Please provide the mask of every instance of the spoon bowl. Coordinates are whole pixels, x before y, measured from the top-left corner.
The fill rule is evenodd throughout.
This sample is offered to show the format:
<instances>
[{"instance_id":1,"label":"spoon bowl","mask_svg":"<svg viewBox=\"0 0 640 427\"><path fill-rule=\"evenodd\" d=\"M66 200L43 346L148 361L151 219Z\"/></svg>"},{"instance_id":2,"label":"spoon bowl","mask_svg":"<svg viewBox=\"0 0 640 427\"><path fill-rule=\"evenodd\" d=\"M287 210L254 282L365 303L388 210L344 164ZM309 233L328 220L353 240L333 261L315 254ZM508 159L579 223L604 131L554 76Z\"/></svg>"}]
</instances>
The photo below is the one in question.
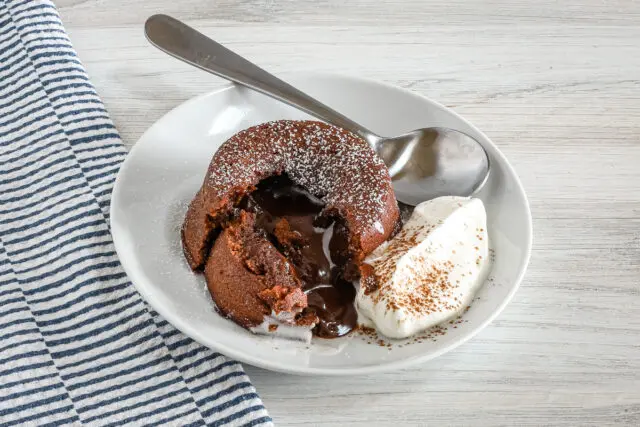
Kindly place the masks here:
<instances>
[{"instance_id":1,"label":"spoon bowl","mask_svg":"<svg viewBox=\"0 0 640 427\"><path fill-rule=\"evenodd\" d=\"M145 22L145 33L148 40L161 50L194 66L272 97L329 123L350 131L368 141L389 168L397 199L402 202L414 206L421 202L443 195L471 196L483 186L488 177L490 166L486 151L476 140L465 134L452 129L436 127L415 130L397 137L382 137L274 76L180 21L166 15L153 15Z\"/></svg>"},{"instance_id":2,"label":"spoon bowl","mask_svg":"<svg viewBox=\"0 0 640 427\"><path fill-rule=\"evenodd\" d=\"M452 129L437 127L433 127L413 131L397 137L379 139L373 143L375 149L388 166L398 200L410 205L416 205L423 201L444 195L463 196L471 196L484 186L489 174L490 166L488 157L481 145L468 135Z\"/></svg>"}]
</instances>

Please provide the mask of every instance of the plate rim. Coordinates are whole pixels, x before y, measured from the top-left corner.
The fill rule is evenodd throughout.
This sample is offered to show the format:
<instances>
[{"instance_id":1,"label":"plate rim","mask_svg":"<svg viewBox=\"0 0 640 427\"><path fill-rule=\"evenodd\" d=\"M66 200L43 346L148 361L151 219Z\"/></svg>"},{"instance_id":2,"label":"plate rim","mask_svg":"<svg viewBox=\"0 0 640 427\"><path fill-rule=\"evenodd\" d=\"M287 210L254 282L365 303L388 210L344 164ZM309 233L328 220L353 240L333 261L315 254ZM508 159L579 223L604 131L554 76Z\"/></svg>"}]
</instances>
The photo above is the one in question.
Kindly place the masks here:
<instances>
[{"instance_id":1,"label":"plate rim","mask_svg":"<svg viewBox=\"0 0 640 427\"><path fill-rule=\"evenodd\" d=\"M121 165L113 185L110 207L110 218L109 222L113 243L121 264L130 281L149 305L180 331L200 344L232 359L271 371L301 375L323 375L328 376L351 375L362 375L385 372L408 368L431 360L451 351L467 342L494 321L511 301L520 286L528 268L531 256L533 235L531 210L526 192L516 171L497 145L483 132L469 121L452 109L419 93L389 83L347 74L314 71L310 72L291 72L281 74L295 85L302 80L311 80L315 78L333 78L381 86L391 90L400 91L405 95L415 97L442 108L486 139L496 150L496 154L515 178L514 184L523 196L527 214L526 219L526 247L524 251L525 258L521 269L509 292L498 307L482 322L473 327L465 336L431 353L409 357L405 359L360 367L350 367L345 369L335 368L301 367L297 366L287 367L272 361L267 361L249 354L239 352L232 348L224 345L213 346L204 342L203 335L186 324L179 316L175 316L158 303L146 288L138 285L134 279L138 275L132 268L122 261L123 244L113 232L114 218L118 217L114 202L121 190L123 172L128 169L132 153L136 152L140 142L165 118L190 105L212 96L234 89L237 85L232 83L220 88L193 97L177 105L157 119L137 140L128 153Z\"/></svg>"}]
</instances>

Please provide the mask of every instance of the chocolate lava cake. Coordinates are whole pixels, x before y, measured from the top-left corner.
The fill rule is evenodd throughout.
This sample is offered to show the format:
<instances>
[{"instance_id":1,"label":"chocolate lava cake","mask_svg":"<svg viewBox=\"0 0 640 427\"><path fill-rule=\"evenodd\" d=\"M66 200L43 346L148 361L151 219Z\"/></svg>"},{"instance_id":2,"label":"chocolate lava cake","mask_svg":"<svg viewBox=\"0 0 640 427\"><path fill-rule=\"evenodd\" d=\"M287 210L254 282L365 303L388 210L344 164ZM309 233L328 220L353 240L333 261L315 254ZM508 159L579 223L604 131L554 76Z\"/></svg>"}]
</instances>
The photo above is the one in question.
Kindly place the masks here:
<instances>
[{"instance_id":1,"label":"chocolate lava cake","mask_svg":"<svg viewBox=\"0 0 640 427\"><path fill-rule=\"evenodd\" d=\"M313 330L314 335L329 338L345 335L356 326L357 317L354 306L355 289L353 283L361 274L361 263L367 255L396 232L400 226L399 212L387 167L364 140L345 130L321 122L281 120L258 125L240 132L225 142L213 156L202 186L190 204L182 228L182 240L185 257L193 270L203 270L209 290L218 310L236 323L255 332L295 326Z\"/></svg>"}]
</instances>

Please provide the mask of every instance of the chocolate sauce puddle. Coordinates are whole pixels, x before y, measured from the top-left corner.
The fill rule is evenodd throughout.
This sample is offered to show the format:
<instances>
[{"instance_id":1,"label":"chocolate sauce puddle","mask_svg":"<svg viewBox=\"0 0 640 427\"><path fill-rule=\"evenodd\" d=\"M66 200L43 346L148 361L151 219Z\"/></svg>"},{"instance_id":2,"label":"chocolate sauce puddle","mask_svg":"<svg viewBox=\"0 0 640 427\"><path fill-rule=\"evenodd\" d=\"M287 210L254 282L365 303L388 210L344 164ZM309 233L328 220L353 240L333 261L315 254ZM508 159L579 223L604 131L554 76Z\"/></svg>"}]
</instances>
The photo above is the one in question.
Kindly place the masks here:
<instances>
[{"instance_id":1,"label":"chocolate sauce puddle","mask_svg":"<svg viewBox=\"0 0 640 427\"><path fill-rule=\"evenodd\" d=\"M357 315L354 305L356 291L352 283L343 279L342 267L333 263L332 259L339 258L334 254L342 245L337 234L332 234L330 244L323 244L323 236L333 229L319 229L314 226L314 221L325 205L323 201L296 184L286 174L267 178L259 183L256 190L243 200L239 207L256 213L256 225L265 231L276 247L291 261L303 283L304 290L307 295L309 308L318 316L319 322L314 329L314 335L325 338L335 338L348 334L357 326Z\"/></svg>"}]
</instances>

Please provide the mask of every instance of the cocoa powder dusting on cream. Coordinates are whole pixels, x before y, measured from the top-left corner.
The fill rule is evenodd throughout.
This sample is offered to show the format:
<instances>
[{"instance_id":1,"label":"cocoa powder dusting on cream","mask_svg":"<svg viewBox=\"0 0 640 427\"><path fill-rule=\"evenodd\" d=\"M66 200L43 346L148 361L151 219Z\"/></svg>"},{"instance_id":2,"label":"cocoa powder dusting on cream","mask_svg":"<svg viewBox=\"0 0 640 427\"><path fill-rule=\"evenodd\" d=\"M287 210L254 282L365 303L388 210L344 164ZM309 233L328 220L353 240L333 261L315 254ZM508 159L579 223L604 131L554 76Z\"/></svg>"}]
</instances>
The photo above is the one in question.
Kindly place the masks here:
<instances>
[{"instance_id":1,"label":"cocoa powder dusting on cream","mask_svg":"<svg viewBox=\"0 0 640 427\"><path fill-rule=\"evenodd\" d=\"M439 264L430 264L421 256L416 257L412 265L404 267L410 271L412 277L420 281L416 286L404 293L383 285L390 282L400 260L406 253L410 249L417 245L419 236L423 233L427 233L433 229L434 225L426 225L418 228L402 230L389 244L385 250L385 257L370 262L375 275L375 282L381 286L373 297L374 304L385 303L387 310L394 310L402 309L418 316L422 316L437 312L458 308L461 303L455 295L460 282L453 282L449 277L455 266L449 259ZM453 304L448 302L453 299Z\"/></svg>"}]
</instances>

